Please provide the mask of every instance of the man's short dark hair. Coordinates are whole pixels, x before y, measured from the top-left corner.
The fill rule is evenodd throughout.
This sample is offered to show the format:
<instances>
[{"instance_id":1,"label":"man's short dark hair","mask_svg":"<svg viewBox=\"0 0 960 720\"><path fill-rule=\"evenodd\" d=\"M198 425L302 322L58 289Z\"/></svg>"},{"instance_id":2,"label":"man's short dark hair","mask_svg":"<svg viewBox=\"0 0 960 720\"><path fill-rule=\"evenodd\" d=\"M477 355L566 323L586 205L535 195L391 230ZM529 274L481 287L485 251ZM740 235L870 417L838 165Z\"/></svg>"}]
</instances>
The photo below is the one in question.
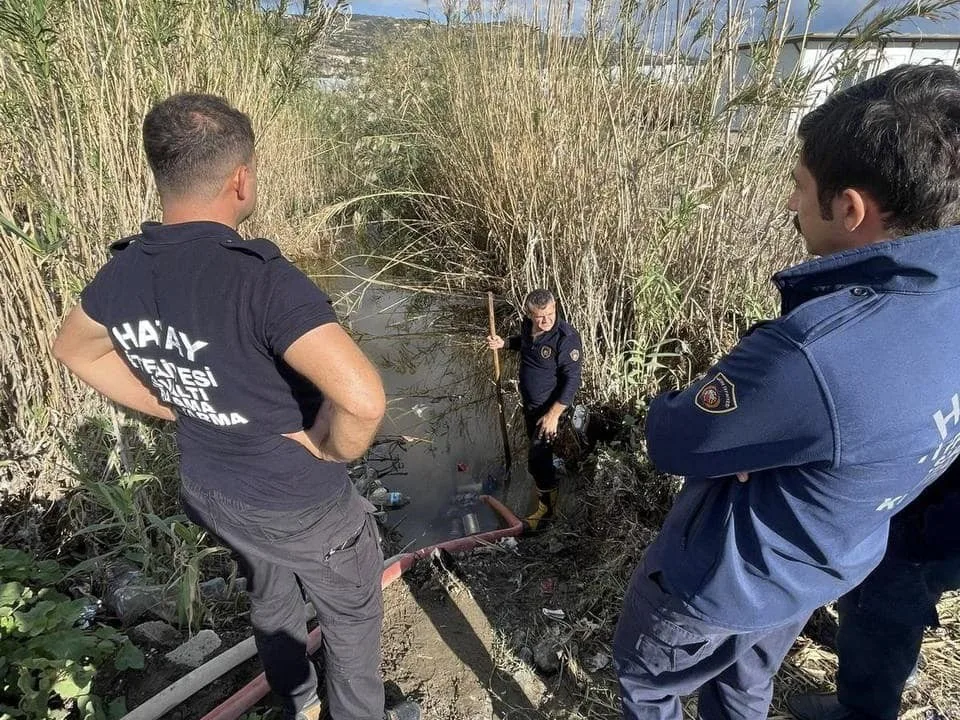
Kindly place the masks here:
<instances>
[{"instance_id":1,"label":"man's short dark hair","mask_svg":"<svg viewBox=\"0 0 960 720\"><path fill-rule=\"evenodd\" d=\"M534 289L528 293L524 301L524 311L529 312L535 309L542 309L551 303L555 302L555 297L549 290L543 289Z\"/></svg>"},{"instance_id":2,"label":"man's short dark hair","mask_svg":"<svg viewBox=\"0 0 960 720\"><path fill-rule=\"evenodd\" d=\"M218 191L229 173L239 164L251 162L255 139L250 119L222 98L214 95L184 93L171 96L155 105L146 115L143 125L143 139L146 155L161 195L182 196L193 193L208 194Z\"/></svg>"},{"instance_id":3,"label":"man's short dark hair","mask_svg":"<svg viewBox=\"0 0 960 720\"><path fill-rule=\"evenodd\" d=\"M951 226L960 222L960 73L945 65L902 65L835 94L803 118L798 133L802 143L801 161L817 182L821 213L825 219L831 219L831 201L846 188L853 188L867 192L889 216L886 221L887 231L899 236Z\"/></svg>"}]
</instances>

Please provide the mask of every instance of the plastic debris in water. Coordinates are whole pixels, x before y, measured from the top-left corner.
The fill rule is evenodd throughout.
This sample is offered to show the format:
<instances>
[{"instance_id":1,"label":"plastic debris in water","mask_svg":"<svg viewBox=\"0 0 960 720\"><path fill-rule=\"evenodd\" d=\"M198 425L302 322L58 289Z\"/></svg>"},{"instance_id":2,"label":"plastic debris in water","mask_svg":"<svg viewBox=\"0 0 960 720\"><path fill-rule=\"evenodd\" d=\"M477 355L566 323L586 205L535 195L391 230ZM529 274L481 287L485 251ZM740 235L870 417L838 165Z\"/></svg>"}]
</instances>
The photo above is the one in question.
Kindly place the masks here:
<instances>
[{"instance_id":1,"label":"plastic debris in water","mask_svg":"<svg viewBox=\"0 0 960 720\"><path fill-rule=\"evenodd\" d=\"M589 415L586 405L576 405L572 414L571 423L574 429L581 433L584 432L589 421Z\"/></svg>"},{"instance_id":2,"label":"plastic debris in water","mask_svg":"<svg viewBox=\"0 0 960 720\"><path fill-rule=\"evenodd\" d=\"M368 495L368 499L372 504L381 509L390 509L402 507L410 502L410 498L397 491L391 491L384 487L378 487Z\"/></svg>"},{"instance_id":3,"label":"plastic debris in water","mask_svg":"<svg viewBox=\"0 0 960 720\"><path fill-rule=\"evenodd\" d=\"M478 533L480 530L479 519L475 513L468 513L463 516L463 524L465 535L472 535Z\"/></svg>"},{"instance_id":4,"label":"plastic debris in water","mask_svg":"<svg viewBox=\"0 0 960 720\"><path fill-rule=\"evenodd\" d=\"M429 410L429 405L421 403L415 405L411 408L412 412L417 415L418 418L423 418L425 413Z\"/></svg>"}]
</instances>

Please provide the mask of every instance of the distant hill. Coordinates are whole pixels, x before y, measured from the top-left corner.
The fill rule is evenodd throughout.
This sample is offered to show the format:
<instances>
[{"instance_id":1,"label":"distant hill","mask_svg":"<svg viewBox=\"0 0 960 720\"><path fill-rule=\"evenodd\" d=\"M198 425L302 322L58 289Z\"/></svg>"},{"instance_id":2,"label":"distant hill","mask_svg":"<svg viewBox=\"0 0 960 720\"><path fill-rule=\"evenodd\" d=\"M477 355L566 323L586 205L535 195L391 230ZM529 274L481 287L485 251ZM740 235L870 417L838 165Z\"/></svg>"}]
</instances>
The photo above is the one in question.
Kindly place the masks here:
<instances>
[{"instance_id":1,"label":"distant hill","mask_svg":"<svg viewBox=\"0 0 960 720\"><path fill-rule=\"evenodd\" d=\"M350 17L344 30L338 33L329 41L317 49L311 59L317 76L328 78L346 78L359 75L365 65L384 41L401 33L408 32L427 27L429 23L425 20L395 18L369 15L355 14Z\"/></svg>"}]
</instances>

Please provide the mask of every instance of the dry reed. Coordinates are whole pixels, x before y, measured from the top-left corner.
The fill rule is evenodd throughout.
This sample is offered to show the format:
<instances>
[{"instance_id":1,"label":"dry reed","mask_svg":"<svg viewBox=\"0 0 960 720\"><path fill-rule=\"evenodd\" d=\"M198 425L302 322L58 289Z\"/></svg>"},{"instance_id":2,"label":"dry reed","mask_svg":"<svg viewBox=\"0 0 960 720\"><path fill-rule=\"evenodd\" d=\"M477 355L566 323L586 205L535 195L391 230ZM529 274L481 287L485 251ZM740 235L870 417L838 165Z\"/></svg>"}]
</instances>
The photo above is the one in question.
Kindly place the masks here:
<instances>
[{"instance_id":1,"label":"dry reed","mask_svg":"<svg viewBox=\"0 0 960 720\"><path fill-rule=\"evenodd\" d=\"M327 150L317 126L318 107L327 101L311 88L303 59L311 46L336 27L336 8L321 6L313 16L294 22L281 11L264 12L257 2L150 0L132 3L121 0L11 0L0 7L0 101L6 121L0 127L0 222L0 293L6 298L0 309L0 418L4 491L38 490L45 494L62 486L72 472L63 448L81 417L104 409L53 361L48 347L63 315L84 283L105 260L107 243L136 231L141 221L158 217L157 200L140 146L140 125L149 105L171 93L185 90L221 94L250 115L257 131L261 189L260 211L246 231L274 237L287 247L327 249L311 217L333 181L317 158Z\"/></svg>"},{"instance_id":2,"label":"dry reed","mask_svg":"<svg viewBox=\"0 0 960 720\"><path fill-rule=\"evenodd\" d=\"M571 37L567 3L543 3L522 18L473 14L478 3L446 4L448 16L462 23L417 31L407 42L396 43L366 86L370 135L358 145L379 148L379 158L367 159L365 195L391 191L403 199L397 205L404 229L421 240L406 247L444 273L461 273L462 283L477 288L493 277L516 306L529 287L546 286L555 289L568 317L583 335L589 396L599 402L638 406L655 389L682 382L728 348L750 324L776 310L769 274L801 257L802 247L784 208L796 146L789 122L816 73L804 70L778 71L788 27L789 3L766 3L762 16L749 15L746 3L654 2L590 3L583 36ZM853 51L899 18L918 13L938 14L949 2L891 8L881 13ZM763 40L748 50L741 43L762 26Z\"/></svg>"}]
</instances>

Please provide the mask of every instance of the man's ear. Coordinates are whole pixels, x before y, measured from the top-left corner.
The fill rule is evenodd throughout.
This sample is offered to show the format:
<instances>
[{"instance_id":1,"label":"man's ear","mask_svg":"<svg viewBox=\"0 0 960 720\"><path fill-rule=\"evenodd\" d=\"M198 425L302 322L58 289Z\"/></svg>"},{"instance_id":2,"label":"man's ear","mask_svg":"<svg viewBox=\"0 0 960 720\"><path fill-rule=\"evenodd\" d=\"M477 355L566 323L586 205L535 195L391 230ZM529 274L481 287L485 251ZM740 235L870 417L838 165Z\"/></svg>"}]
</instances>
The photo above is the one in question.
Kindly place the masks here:
<instances>
[{"instance_id":1,"label":"man's ear","mask_svg":"<svg viewBox=\"0 0 960 720\"><path fill-rule=\"evenodd\" d=\"M854 188L845 188L835 199L833 205L834 217L840 220L848 233L854 233L863 226L864 222L869 220L870 213L877 210L876 205L870 197L862 191Z\"/></svg>"},{"instance_id":2,"label":"man's ear","mask_svg":"<svg viewBox=\"0 0 960 720\"><path fill-rule=\"evenodd\" d=\"M253 176L251 168L244 164L242 164L237 167L233 177L233 184L236 189L237 196L240 201L245 201L253 192L252 182Z\"/></svg>"}]
</instances>

